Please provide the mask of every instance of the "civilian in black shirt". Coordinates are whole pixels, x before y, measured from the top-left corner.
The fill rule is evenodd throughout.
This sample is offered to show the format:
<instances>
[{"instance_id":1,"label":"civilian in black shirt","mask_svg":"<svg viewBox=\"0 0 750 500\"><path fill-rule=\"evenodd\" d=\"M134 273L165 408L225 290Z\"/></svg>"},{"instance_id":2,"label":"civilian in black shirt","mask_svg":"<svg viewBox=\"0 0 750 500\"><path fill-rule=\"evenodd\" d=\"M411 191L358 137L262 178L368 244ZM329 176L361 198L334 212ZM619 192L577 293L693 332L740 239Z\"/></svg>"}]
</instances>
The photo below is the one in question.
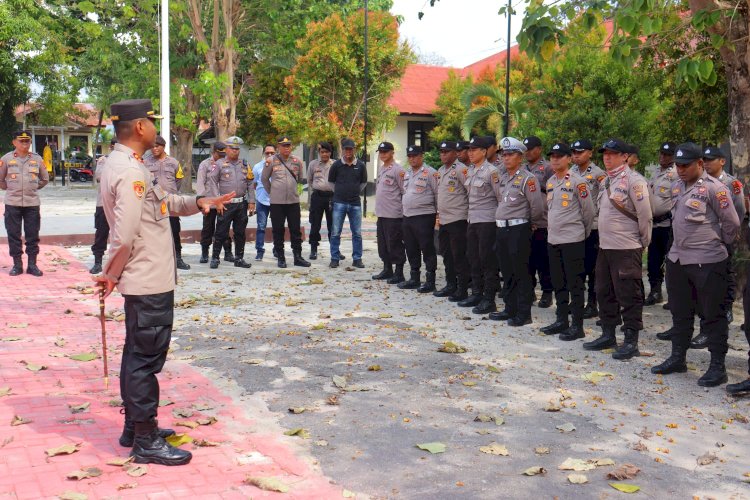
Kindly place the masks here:
<instances>
[{"instance_id":1,"label":"civilian in black shirt","mask_svg":"<svg viewBox=\"0 0 750 500\"><path fill-rule=\"evenodd\" d=\"M342 258L340 252L340 241L345 215L349 218L350 229L352 233L353 251L353 266L359 268L365 267L362 261L362 253L363 249L361 232L362 212L360 194L367 182L367 172L364 162L355 158L354 150L356 145L352 139L343 139L342 144L342 158L336 161L330 168L328 181L334 185L332 232L330 236L331 260L329 267L334 268L338 267L338 263Z\"/></svg>"}]
</instances>

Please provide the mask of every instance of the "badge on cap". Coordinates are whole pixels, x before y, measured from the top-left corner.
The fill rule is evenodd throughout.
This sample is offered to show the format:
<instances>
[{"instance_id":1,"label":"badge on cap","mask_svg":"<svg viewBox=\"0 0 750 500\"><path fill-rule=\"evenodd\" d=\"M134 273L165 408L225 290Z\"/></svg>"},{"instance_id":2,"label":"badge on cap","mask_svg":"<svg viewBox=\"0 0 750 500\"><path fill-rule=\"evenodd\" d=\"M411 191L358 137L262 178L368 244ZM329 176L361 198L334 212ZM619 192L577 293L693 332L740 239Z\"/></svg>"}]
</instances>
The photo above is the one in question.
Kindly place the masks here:
<instances>
[{"instance_id":1,"label":"badge on cap","mask_svg":"<svg viewBox=\"0 0 750 500\"><path fill-rule=\"evenodd\" d=\"M669 149L669 145L667 144L666 143L663 147L663 149L667 150Z\"/></svg>"},{"instance_id":2,"label":"badge on cap","mask_svg":"<svg viewBox=\"0 0 750 500\"><path fill-rule=\"evenodd\" d=\"M138 199L142 198L145 192L145 183L142 181L134 181L133 184L133 188L136 195Z\"/></svg>"},{"instance_id":3,"label":"badge on cap","mask_svg":"<svg viewBox=\"0 0 750 500\"><path fill-rule=\"evenodd\" d=\"M681 157L683 156L683 152L682 150L678 150L676 153L676 157ZM665 148L666 150L666 147Z\"/></svg>"},{"instance_id":4,"label":"badge on cap","mask_svg":"<svg viewBox=\"0 0 750 500\"><path fill-rule=\"evenodd\" d=\"M561 147L557 144L553 146L553 150L557 150Z\"/></svg>"},{"instance_id":5,"label":"badge on cap","mask_svg":"<svg viewBox=\"0 0 750 500\"><path fill-rule=\"evenodd\" d=\"M510 140L508 138L504 138L502 142L503 149L504 148L506 148L510 146Z\"/></svg>"},{"instance_id":6,"label":"badge on cap","mask_svg":"<svg viewBox=\"0 0 750 500\"><path fill-rule=\"evenodd\" d=\"M385 146L385 144L384 143L380 143L379 148L384 148Z\"/></svg>"},{"instance_id":7,"label":"badge on cap","mask_svg":"<svg viewBox=\"0 0 750 500\"><path fill-rule=\"evenodd\" d=\"M574 144L575 147L580 146L580 141L576 141Z\"/></svg>"}]
</instances>

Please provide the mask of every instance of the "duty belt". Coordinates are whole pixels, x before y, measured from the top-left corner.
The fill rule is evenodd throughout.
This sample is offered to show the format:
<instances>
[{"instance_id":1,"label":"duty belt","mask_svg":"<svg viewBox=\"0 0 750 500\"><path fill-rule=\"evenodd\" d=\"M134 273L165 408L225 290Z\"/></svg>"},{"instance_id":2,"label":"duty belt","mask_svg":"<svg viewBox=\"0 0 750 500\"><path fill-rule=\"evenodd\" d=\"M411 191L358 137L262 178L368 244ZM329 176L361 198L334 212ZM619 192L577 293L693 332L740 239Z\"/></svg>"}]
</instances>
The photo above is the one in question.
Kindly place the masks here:
<instances>
[{"instance_id":1,"label":"duty belt","mask_svg":"<svg viewBox=\"0 0 750 500\"><path fill-rule=\"evenodd\" d=\"M496 220L496 226L499 227L509 227L527 223L530 221L527 219L510 219L508 220Z\"/></svg>"},{"instance_id":2,"label":"duty belt","mask_svg":"<svg viewBox=\"0 0 750 500\"><path fill-rule=\"evenodd\" d=\"M237 197L229 200L229 203L240 203L244 201L246 199L243 197Z\"/></svg>"}]
</instances>

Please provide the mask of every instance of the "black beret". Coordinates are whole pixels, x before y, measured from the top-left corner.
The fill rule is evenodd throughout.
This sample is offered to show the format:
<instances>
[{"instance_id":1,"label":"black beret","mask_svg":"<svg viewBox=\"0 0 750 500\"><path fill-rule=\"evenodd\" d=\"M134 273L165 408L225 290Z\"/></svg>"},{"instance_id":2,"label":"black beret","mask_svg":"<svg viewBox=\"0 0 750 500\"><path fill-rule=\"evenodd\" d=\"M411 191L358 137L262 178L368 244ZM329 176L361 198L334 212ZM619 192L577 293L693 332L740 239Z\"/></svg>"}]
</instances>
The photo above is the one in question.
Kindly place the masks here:
<instances>
[{"instance_id":1,"label":"black beret","mask_svg":"<svg viewBox=\"0 0 750 500\"><path fill-rule=\"evenodd\" d=\"M442 151L457 151L458 149L458 142L454 141L442 141L439 146L439 150Z\"/></svg>"}]
</instances>

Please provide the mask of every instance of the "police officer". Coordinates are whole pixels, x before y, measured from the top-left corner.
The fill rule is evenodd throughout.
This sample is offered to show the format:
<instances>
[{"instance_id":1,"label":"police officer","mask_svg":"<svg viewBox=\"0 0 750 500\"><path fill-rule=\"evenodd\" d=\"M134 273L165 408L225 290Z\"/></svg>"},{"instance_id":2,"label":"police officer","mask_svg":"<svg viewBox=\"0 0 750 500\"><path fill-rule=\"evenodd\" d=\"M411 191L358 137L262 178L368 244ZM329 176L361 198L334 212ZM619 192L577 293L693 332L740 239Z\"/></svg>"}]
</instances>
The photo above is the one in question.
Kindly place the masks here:
<instances>
[{"instance_id":1,"label":"police officer","mask_svg":"<svg viewBox=\"0 0 750 500\"><path fill-rule=\"evenodd\" d=\"M101 178L108 155L98 158L94 174L94 183L96 190L96 205L94 221L95 231L94 243L91 248L95 260L94 264L90 270L90 274L99 274L102 270L102 259L107 247L107 243L109 236L109 227L101 203ZM116 143L116 139L112 139L110 143L110 151Z\"/></svg>"},{"instance_id":2,"label":"police officer","mask_svg":"<svg viewBox=\"0 0 750 500\"><path fill-rule=\"evenodd\" d=\"M321 240L320 231L322 220L325 214L329 241L332 230L332 210L333 186L328 180L329 171L333 163L332 157L333 147L329 142L323 141L318 144L318 150L319 158L311 161L308 167L307 176L309 199L309 211L310 233L309 239L310 247L310 260L317 260L317 249Z\"/></svg>"},{"instance_id":3,"label":"police officer","mask_svg":"<svg viewBox=\"0 0 750 500\"><path fill-rule=\"evenodd\" d=\"M102 205L111 230L109 258L102 275L96 277L107 297L116 286L124 298L126 336L123 350L120 377L121 396L125 410L125 423L119 444L133 447L131 455L136 463L155 463L163 465L183 465L190 461L192 453L170 446L163 438L175 432L158 428L156 419L159 400L159 386L156 376L163 367L169 347L173 322L176 275L174 245L168 221L169 214L191 215L214 206L221 212L225 201L235 194L219 198L180 196L167 192L153 177L141 160L141 155L154 145L156 135L155 120L161 118L154 114L150 100L138 99L112 104L110 116L119 142L107 160L107 167L102 176Z\"/></svg>"},{"instance_id":4,"label":"police officer","mask_svg":"<svg viewBox=\"0 0 750 500\"><path fill-rule=\"evenodd\" d=\"M211 156L200 163L197 171L196 182L196 193L200 196L216 196L220 193L214 191L214 187L210 180L210 176L218 167L219 161L225 157L225 153L226 145L220 141L213 143ZM199 263L207 263L209 259L209 250L214 239L217 217L217 213L215 209L211 209L209 213L204 215L200 241L202 253ZM231 250L232 239L228 234L223 245L225 255L224 260L230 262L234 262L234 257Z\"/></svg>"},{"instance_id":5,"label":"police officer","mask_svg":"<svg viewBox=\"0 0 750 500\"><path fill-rule=\"evenodd\" d=\"M557 143L549 150L554 176L547 181L548 223L554 230L548 234L548 249L552 282L555 291L556 313L556 321L540 330L544 333L550 335L559 333L561 340L569 341L584 337L583 324L584 294L584 273L585 241L592 228L594 216L594 205L585 179L570 171L571 153L568 145L564 143ZM572 324L569 324L568 316L572 312Z\"/></svg>"},{"instance_id":6,"label":"police officer","mask_svg":"<svg viewBox=\"0 0 750 500\"><path fill-rule=\"evenodd\" d=\"M627 164L631 170L635 171L637 166L640 162L640 149L638 145L633 144L629 144L629 148L627 160Z\"/></svg>"},{"instance_id":7,"label":"police officer","mask_svg":"<svg viewBox=\"0 0 750 500\"><path fill-rule=\"evenodd\" d=\"M468 173L468 167L457 161L459 143L454 141L441 141L439 148L442 165L438 171L438 180L437 203L439 222L438 240L440 253L443 258L446 277L446 286L433 294L438 297L455 297L459 300L466 299L470 274L466 254L466 232L468 224L468 193L465 184Z\"/></svg>"},{"instance_id":8,"label":"police officer","mask_svg":"<svg viewBox=\"0 0 750 500\"><path fill-rule=\"evenodd\" d=\"M727 189L740 221L744 220L746 211L744 200L742 183L734 177L723 170L726 160L724 153L718 147L710 146L703 151L704 168L708 175L720 181ZM731 244L727 246L727 251L730 257L727 261L727 292L724 304L728 323L731 324L733 317L732 309L736 294L736 274L732 262L735 244ZM699 310L698 312L701 317L700 326L700 333L691 342L690 347L694 349L702 349L708 347L709 335L705 328L705 321L702 314Z\"/></svg>"},{"instance_id":9,"label":"police officer","mask_svg":"<svg viewBox=\"0 0 750 500\"><path fill-rule=\"evenodd\" d=\"M456 144L458 144L457 160L464 165L468 166L471 162L469 158L469 141L460 141Z\"/></svg>"},{"instance_id":10,"label":"police officer","mask_svg":"<svg viewBox=\"0 0 750 500\"><path fill-rule=\"evenodd\" d=\"M541 223L536 229L532 237L532 247L530 259L530 269L534 288L536 284L536 275L538 275L542 291L542 295L538 303L539 308L549 308L552 304L552 294L553 288L550 273L550 262L548 254L548 233L546 191L547 181L553 174L551 166L542 156L542 144L540 138L536 136L530 136L525 138L523 142L527 149L525 154L526 162L525 168L535 176L540 187L539 195L543 198L545 210L544 217Z\"/></svg>"},{"instance_id":11,"label":"police officer","mask_svg":"<svg viewBox=\"0 0 750 500\"><path fill-rule=\"evenodd\" d=\"M435 278L437 263L437 257L434 242L434 232L437 208L438 174L431 166L424 164L422 147L415 145L407 147L407 157L411 168L407 170L404 179L404 192L402 200L404 217L403 222L403 235L406 253L410 266L410 279L398 285L399 289L417 289L419 293L427 293L435 291ZM420 276L420 259L424 260L426 271L425 283L421 285Z\"/></svg>"},{"instance_id":12,"label":"police officer","mask_svg":"<svg viewBox=\"0 0 750 500\"><path fill-rule=\"evenodd\" d=\"M403 239L403 208L402 199L404 192L404 180L406 172L403 167L394 160L394 145L389 142L381 142L377 148L379 160L382 164L375 182L376 190L376 202L375 213L377 217L377 234L378 254L383 263L383 270L371 278L375 280L386 280L390 284L399 284L405 281L403 269L406 260Z\"/></svg>"},{"instance_id":13,"label":"police officer","mask_svg":"<svg viewBox=\"0 0 750 500\"><path fill-rule=\"evenodd\" d=\"M674 166L675 142L664 142L659 149L659 168L649 181L649 188L653 206L653 226L651 242L648 248L647 266L650 290L644 304L648 306L663 302L663 298L661 289L664 278L664 265L666 256L672 243L672 213L673 199L671 191L672 185L678 178Z\"/></svg>"},{"instance_id":14,"label":"police officer","mask_svg":"<svg viewBox=\"0 0 750 500\"><path fill-rule=\"evenodd\" d=\"M28 258L27 273L40 278L43 274L37 265L37 256L39 252L40 207L39 190L49 183L48 173L41 156L31 151L31 134L25 130L13 132L14 151L6 154L0 160L0 189L6 190L4 202L5 208L5 225L8 238L9 251L14 263L9 274L14 277L23 273L21 231L22 223Z\"/></svg>"},{"instance_id":15,"label":"police officer","mask_svg":"<svg viewBox=\"0 0 750 500\"><path fill-rule=\"evenodd\" d=\"M262 261L265 253L265 236L267 224L270 212L270 198L261 181L263 168L271 163L272 158L276 153L275 145L271 144L265 144L263 151L263 158L253 166L253 172L256 206L256 239L255 244L256 252L255 261Z\"/></svg>"},{"instance_id":16,"label":"police officer","mask_svg":"<svg viewBox=\"0 0 750 500\"><path fill-rule=\"evenodd\" d=\"M502 157L499 153L500 149L498 146L496 137L494 135L490 135L484 137L484 138L488 145L487 156L487 161L497 168L499 173L503 173L505 167L503 161Z\"/></svg>"},{"instance_id":17,"label":"police officer","mask_svg":"<svg viewBox=\"0 0 750 500\"><path fill-rule=\"evenodd\" d=\"M670 309L673 320L672 353L665 362L651 368L653 374L667 374L687 371L686 355L693 332L695 310L702 312L709 337L710 364L708 370L698 381L698 385L708 387L720 385L727 381L725 362L727 350L728 324L724 307L727 287L727 260L729 256L726 246L734 242L739 230L739 219L730 197L728 188L703 170L703 150L694 143L682 143L676 149L674 159L680 180L673 184L672 193L674 199L672 225L674 240L667 258L667 281Z\"/></svg>"},{"instance_id":18,"label":"police officer","mask_svg":"<svg viewBox=\"0 0 750 500\"><path fill-rule=\"evenodd\" d=\"M497 228L495 246L504 281L504 297L505 311L489 313L489 318L493 320L508 320L508 326L517 327L531 323L532 279L528 268L531 249L531 240L533 228L542 221L544 212L543 201L537 194L539 187L535 176L522 167L523 158L526 148L521 141L512 137L506 137L501 140L504 170L500 177L500 182L493 185L501 197L495 215Z\"/></svg>"},{"instance_id":19,"label":"police officer","mask_svg":"<svg viewBox=\"0 0 750 500\"><path fill-rule=\"evenodd\" d=\"M586 139L579 139L571 145L573 165L570 170L584 178L589 186L589 192L594 205L595 215L592 230L585 242L585 257L584 261L585 271L585 277L588 281L588 295L587 304L584 310L584 319L591 318L598 316L596 291L595 268L599 247L598 216L598 200L600 188L600 183L604 181L606 175L603 170L591 161L593 150L592 143Z\"/></svg>"},{"instance_id":20,"label":"police officer","mask_svg":"<svg viewBox=\"0 0 750 500\"><path fill-rule=\"evenodd\" d=\"M288 224L294 258L294 266L308 267L312 265L302 257L302 239L300 223L300 205L297 187L301 180L304 170L304 162L292 154L292 142L286 134L277 140L278 151L264 167L261 180L265 190L269 193L271 204L271 219L273 228L274 248L274 255L277 259L277 265L281 268L287 268L284 252L284 232L285 222Z\"/></svg>"},{"instance_id":21,"label":"police officer","mask_svg":"<svg viewBox=\"0 0 750 500\"><path fill-rule=\"evenodd\" d=\"M607 173L599 197L600 218L607 221L599 230L600 246L596 267L596 280L597 294L600 300L600 313L603 334L597 339L583 344L586 350L600 350L616 346L615 328L623 317L625 341L612 355L613 359L624 360L640 355L638 348L639 331L643 329L642 317L644 296L642 277L642 252L649 244L652 231L652 218L647 181L628 166L627 161L630 149L629 145L618 139L610 139L600 148Z\"/></svg>"},{"instance_id":22,"label":"police officer","mask_svg":"<svg viewBox=\"0 0 750 500\"><path fill-rule=\"evenodd\" d=\"M255 214L255 191L253 187L255 180L252 170L244 160L239 159L240 147L244 142L241 138L233 136L226 139L226 157L218 162L216 167L208 176L212 192L222 196L232 192L236 195L227 203L225 213L218 215L210 266L211 270L218 268L220 252L228 235L231 224L234 234L235 252L234 267L250 268L251 264L244 260L244 254L246 239L246 229L249 215Z\"/></svg>"},{"instance_id":23,"label":"police officer","mask_svg":"<svg viewBox=\"0 0 750 500\"><path fill-rule=\"evenodd\" d=\"M162 137L157 135L154 147L152 149L152 156L144 160L146 166L152 174L157 183L167 192L173 194L177 194L181 188L182 180L184 176L181 166L176 159L166 154L165 150L166 140ZM190 266L183 261L181 254L182 248L180 234L181 228L179 216L170 216L169 220L171 225L176 255L176 264L178 269L185 270L189 270Z\"/></svg>"},{"instance_id":24,"label":"police officer","mask_svg":"<svg viewBox=\"0 0 750 500\"><path fill-rule=\"evenodd\" d=\"M495 297L499 287L498 264L494 247L496 227L495 217L501 193L494 186L500 182L499 172L496 167L487 161L486 156L491 143L483 137L475 137L470 140L469 155L471 161L465 183L469 201L467 239L467 251L472 279L472 295L457 304L462 307L473 307L472 312L476 314L485 314L496 311Z\"/></svg>"}]
</instances>

